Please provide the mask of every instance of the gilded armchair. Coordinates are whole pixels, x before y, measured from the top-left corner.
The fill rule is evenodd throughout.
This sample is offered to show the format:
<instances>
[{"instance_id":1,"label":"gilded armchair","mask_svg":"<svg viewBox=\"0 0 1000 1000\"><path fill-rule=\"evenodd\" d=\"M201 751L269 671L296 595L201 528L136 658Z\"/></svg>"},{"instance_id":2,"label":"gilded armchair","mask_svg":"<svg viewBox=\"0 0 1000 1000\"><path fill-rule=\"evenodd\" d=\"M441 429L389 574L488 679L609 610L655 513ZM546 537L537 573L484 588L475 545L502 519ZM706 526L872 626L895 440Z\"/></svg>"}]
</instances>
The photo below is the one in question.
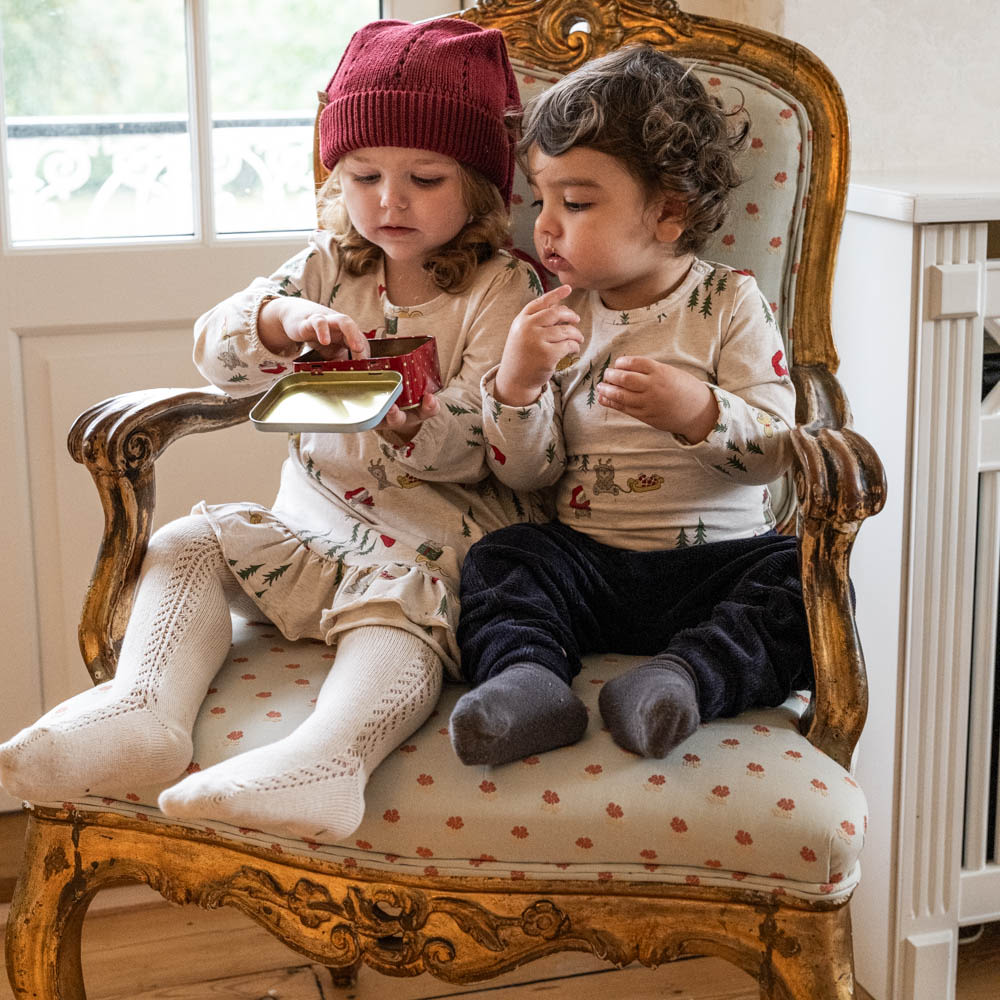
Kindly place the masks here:
<instances>
[{"instance_id":1,"label":"gilded armchair","mask_svg":"<svg viewBox=\"0 0 1000 1000\"><path fill-rule=\"evenodd\" d=\"M155 808L157 789L123 788L107 798L31 805L26 854L7 929L7 965L15 997L83 998L79 937L89 901L104 887L131 881L146 883L174 902L239 907L300 953L348 976L362 961L389 975L431 974L455 983L485 979L557 950L584 950L615 963L656 965L690 954L719 954L756 977L762 997L843 1000L855 996L849 910L865 826L865 799L848 772L867 709L865 666L853 619L848 573L849 553L862 520L880 511L886 490L881 462L851 426L850 408L840 386L829 315L836 248L846 197L848 130L843 98L827 70L809 52L781 38L735 24L685 15L669 0L600 4L583 0L486 0L458 15L504 31L524 96L592 57L638 40L660 46L691 63L725 103L745 99L755 123L732 218L706 256L754 270L784 329L798 401L793 484L771 488L784 530L798 532L816 672L816 696L708 724L664 761L637 758L616 748L595 723L578 746L496 769L465 768L453 757L446 733L446 717L459 691L446 691L435 717L381 766L369 785L367 816L357 833L338 845L279 840L258 831L168 821ZM80 416L69 434L70 452L94 475L107 523L80 625L81 651L95 685L111 678L153 516L155 460L173 440L244 421L252 404L205 388L132 393L102 402ZM239 622L232 655L213 685L196 726L195 767L279 737L308 713L308 690L322 679L329 657L322 644L284 641L269 623ZM627 657L591 657L576 686L595 711L598 685L630 664ZM530 219L516 207L525 190L515 188L515 243L530 249Z\"/></svg>"}]
</instances>

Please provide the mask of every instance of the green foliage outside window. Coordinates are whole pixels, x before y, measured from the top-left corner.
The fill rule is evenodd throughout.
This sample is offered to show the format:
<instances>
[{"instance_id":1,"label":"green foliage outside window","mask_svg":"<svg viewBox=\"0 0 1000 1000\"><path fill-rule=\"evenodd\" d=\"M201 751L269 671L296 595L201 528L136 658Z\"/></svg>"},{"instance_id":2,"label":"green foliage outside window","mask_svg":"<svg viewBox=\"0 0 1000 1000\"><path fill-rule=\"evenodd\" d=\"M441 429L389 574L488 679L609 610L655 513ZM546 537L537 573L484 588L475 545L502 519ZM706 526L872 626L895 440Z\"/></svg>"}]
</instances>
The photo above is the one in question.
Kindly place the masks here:
<instances>
[{"instance_id":1,"label":"green foliage outside window","mask_svg":"<svg viewBox=\"0 0 1000 1000\"><path fill-rule=\"evenodd\" d=\"M7 116L46 116L180 113L188 110L184 0L0 0ZM207 0L214 115L220 116L264 110L313 111L316 91L325 86L351 33L362 24L379 16L378 0L336 3L313 0Z\"/></svg>"}]
</instances>

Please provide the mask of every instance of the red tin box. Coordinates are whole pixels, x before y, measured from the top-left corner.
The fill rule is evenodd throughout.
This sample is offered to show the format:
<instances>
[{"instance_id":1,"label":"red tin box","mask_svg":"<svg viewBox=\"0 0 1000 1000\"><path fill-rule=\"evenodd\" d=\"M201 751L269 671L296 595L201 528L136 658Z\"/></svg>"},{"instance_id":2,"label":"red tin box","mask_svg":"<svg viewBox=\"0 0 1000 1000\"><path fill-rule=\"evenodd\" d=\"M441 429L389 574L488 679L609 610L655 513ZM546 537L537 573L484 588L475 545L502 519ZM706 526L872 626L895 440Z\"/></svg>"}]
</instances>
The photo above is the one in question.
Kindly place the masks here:
<instances>
[{"instance_id":1,"label":"red tin box","mask_svg":"<svg viewBox=\"0 0 1000 1000\"><path fill-rule=\"evenodd\" d=\"M316 373L334 371L388 370L397 372L403 377L402 392L397 401L397 405L404 409L418 406L424 393L434 393L442 387L435 338L430 336L376 339L369 341L371 357L340 360L320 360L314 351L293 363L293 372Z\"/></svg>"}]
</instances>

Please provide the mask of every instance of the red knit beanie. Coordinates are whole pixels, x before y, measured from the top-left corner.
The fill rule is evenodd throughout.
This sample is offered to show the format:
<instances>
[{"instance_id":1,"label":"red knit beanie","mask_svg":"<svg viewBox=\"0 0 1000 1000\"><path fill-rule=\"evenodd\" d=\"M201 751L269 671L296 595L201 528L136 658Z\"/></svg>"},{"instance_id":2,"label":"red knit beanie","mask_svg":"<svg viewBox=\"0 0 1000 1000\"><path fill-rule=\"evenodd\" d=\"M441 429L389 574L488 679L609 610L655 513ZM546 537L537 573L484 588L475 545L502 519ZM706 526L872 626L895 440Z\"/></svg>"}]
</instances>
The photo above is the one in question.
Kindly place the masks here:
<instances>
[{"instance_id":1,"label":"red knit beanie","mask_svg":"<svg viewBox=\"0 0 1000 1000\"><path fill-rule=\"evenodd\" d=\"M509 205L514 171L513 142L504 120L505 110L521 106L502 33L453 18L439 18L416 24L393 20L374 21L354 33L326 90L329 102L322 112L319 123L321 159L329 170L347 153L356 149L385 146L422 149L440 153L477 169L498 187L505 204Z\"/></svg>"}]
</instances>

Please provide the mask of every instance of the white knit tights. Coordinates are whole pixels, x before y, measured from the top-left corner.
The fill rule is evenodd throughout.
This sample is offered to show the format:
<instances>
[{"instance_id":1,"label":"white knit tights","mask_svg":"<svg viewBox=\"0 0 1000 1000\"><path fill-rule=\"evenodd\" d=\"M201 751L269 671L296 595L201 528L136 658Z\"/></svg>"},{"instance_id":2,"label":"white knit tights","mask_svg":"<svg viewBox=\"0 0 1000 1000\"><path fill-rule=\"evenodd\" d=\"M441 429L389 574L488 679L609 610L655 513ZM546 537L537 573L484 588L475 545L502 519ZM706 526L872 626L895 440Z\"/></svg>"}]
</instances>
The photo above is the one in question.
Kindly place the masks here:
<instances>
[{"instance_id":1,"label":"white knit tights","mask_svg":"<svg viewBox=\"0 0 1000 1000\"><path fill-rule=\"evenodd\" d=\"M166 815L178 818L207 819L310 839L340 840L354 831L364 815L364 788L373 769L428 718L439 697L442 675L442 661L426 642L402 629L388 626L360 626L341 634L334 663L321 688L314 712L289 736L190 775L161 794L158 805Z\"/></svg>"},{"instance_id":2,"label":"white knit tights","mask_svg":"<svg viewBox=\"0 0 1000 1000\"><path fill-rule=\"evenodd\" d=\"M116 676L110 683L68 699L0 747L0 782L11 794L33 801L66 800L88 793L99 794L103 786L120 786L123 774L136 786L178 778L192 758L191 727L210 683L228 653L232 637L230 607L248 601L225 564L220 545L204 516L189 516L167 524L151 538L122 647Z\"/></svg>"}]
</instances>

